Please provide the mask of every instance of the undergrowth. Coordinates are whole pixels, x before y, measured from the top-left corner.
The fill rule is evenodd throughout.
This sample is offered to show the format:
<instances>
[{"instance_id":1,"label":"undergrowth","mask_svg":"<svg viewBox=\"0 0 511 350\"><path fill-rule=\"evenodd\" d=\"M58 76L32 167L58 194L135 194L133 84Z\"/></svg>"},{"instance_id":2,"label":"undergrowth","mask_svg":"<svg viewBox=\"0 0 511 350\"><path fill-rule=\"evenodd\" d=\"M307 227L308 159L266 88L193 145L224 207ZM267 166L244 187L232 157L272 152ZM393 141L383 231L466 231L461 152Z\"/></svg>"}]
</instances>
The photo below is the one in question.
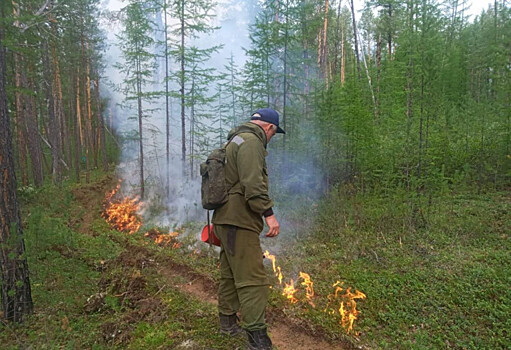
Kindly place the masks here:
<instances>
[{"instance_id":1,"label":"undergrowth","mask_svg":"<svg viewBox=\"0 0 511 350\"><path fill-rule=\"evenodd\" d=\"M270 314L279 312L330 339L342 339L370 349L510 349L511 309L511 260L509 239L511 234L511 200L508 193L489 193L478 195L463 192L444 194L429 198L411 198L405 193L396 192L391 195L359 195L338 190L332 192L317 205L305 199L304 205L282 201L276 206L283 232L277 239L262 239L263 247L276 255L286 277L297 278L299 270L309 273L314 283L314 307L303 300L303 290L297 284L300 301L291 305L282 294L275 278L270 300ZM60 190L50 186L20 193L23 211L23 222L35 311L23 325L0 323L0 340L6 349L30 348L47 349L54 348L211 349L235 349L243 343L217 334L217 312L214 305L179 291L162 271L165 262L170 260L214 281L218 279L217 250L198 242L194 232L199 232L203 223L190 223L179 229L192 235L181 235L180 247L158 246L139 234L129 235L111 230L100 216L103 193L114 186L113 176L95 175L95 182L88 185L65 184ZM343 288L351 287L366 294L367 299L358 301L359 318L349 335L339 323L339 317L325 312L334 281L343 281ZM266 262L271 277L271 264Z\"/></svg>"},{"instance_id":2,"label":"undergrowth","mask_svg":"<svg viewBox=\"0 0 511 350\"><path fill-rule=\"evenodd\" d=\"M365 293L368 299L358 302L358 308L361 313L355 327L360 334L356 339L372 348L385 349L511 349L510 333L511 325L511 257L510 253L511 217L511 199L508 193L490 193L482 195L459 193L423 201L419 208L417 197L411 201L404 193L391 196L351 195L335 190L323 202L314 214L317 218L310 235L303 238L302 242L283 254L292 257L289 265L298 265L313 276L317 293L323 296L333 290L328 282L338 280ZM326 327L332 335L339 334L339 324L318 308L309 311L302 306L301 316Z\"/></svg>"},{"instance_id":3,"label":"undergrowth","mask_svg":"<svg viewBox=\"0 0 511 350\"><path fill-rule=\"evenodd\" d=\"M179 291L159 274L158 256L162 250L140 235L128 235L110 229L100 216L102 200L105 192L115 185L112 175L94 174L94 182L88 185L64 184L60 189L49 185L37 190L21 192L20 198L28 263L31 281L34 312L23 324L0 323L0 341L3 349L53 349L57 348L76 349L113 349L117 348L148 349L169 348L178 349L235 349L241 341L218 335L217 312L215 307L204 301L196 299Z\"/></svg>"}]
</instances>

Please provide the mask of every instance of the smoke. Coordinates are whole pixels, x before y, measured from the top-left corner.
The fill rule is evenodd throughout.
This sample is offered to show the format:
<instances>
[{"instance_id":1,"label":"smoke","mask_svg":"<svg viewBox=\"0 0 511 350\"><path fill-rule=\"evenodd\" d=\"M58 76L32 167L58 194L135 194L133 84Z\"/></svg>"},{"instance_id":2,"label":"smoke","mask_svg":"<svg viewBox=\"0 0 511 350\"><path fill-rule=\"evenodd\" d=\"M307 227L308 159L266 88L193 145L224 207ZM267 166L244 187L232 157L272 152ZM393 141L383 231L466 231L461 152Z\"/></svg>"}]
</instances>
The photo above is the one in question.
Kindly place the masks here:
<instances>
[{"instance_id":1,"label":"smoke","mask_svg":"<svg viewBox=\"0 0 511 350\"><path fill-rule=\"evenodd\" d=\"M145 195L141 211L145 224L169 228L173 230L191 221L205 222L206 215L200 204L200 178L197 173L192 179L190 175L189 164L181 162L181 136L180 103L175 99L171 99L170 120L170 161L167 166L166 151L166 119L164 98L156 98L144 106L152 111L144 116L143 129ZM323 177L311 156L312 149L318 149L315 140L310 140L304 150L290 150L283 152L278 135L268 145L269 155L267 159L270 174L271 196L275 199L276 205L274 209L281 224L281 236L291 239L298 239L310 224L311 217L299 214L304 210L309 212L323 191L321 182ZM122 140L121 160L116 172L122 180L121 194L129 195L139 195L140 189L139 146L136 133L138 128L136 108L125 102L125 98L119 90L124 77L114 66L117 62L122 64L122 56L118 46L116 34L121 33L121 25L112 19L125 4L117 0L112 0L104 3L105 11L110 11L109 19L102 22L107 36L108 49L105 54L105 76L109 82L107 89L103 88L103 96L108 98L107 120ZM250 43L248 32L249 25L254 22L258 9L258 1L221 0L216 10L216 18L212 24L221 28L211 34L195 39L194 44L200 47L208 47L215 43L225 45L213 55L207 65L221 71L232 54L238 67L242 67L246 60L243 48L248 48ZM145 88L153 91L164 90L162 63L161 58L156 62L158 66L152 86ZM170 70L178 69L176 62L171 62ZM268 242L275 251L275 241ZM161 48L155 47L153 51L161 53ZM178 86L171 86L171 91L177 91ZM245 120L250 119L248 115L239 117ZM194 159L196 166L202 159ZM262 239L263 245L267 245L266 240ZM154 22L161 23L161 19Z\"/></svg>"}]
</instances>

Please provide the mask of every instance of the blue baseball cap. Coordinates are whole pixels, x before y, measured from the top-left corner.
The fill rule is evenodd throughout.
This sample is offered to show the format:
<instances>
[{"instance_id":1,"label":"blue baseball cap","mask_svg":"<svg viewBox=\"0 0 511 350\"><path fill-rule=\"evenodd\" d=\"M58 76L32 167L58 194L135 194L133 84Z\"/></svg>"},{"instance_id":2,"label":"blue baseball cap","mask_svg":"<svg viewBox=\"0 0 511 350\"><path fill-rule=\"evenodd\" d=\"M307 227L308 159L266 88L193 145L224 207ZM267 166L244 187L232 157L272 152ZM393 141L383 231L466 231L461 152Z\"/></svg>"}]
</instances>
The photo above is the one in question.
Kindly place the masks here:
<instances>
[{"instance_id":1,"label":"blue baseball cap","mask_svg":"<svg viewBox=\"0 0 511 350\"><path fill-rule=\"evenodd\" d=\"M280 133L285 134L285 131L281 128L279 126L279 116L278 112L273 109L269 108L261 108L254 112L251 117L251 120L259 120L267 122L273 124L277 126L277 133Z\"/></svg>"}]
</instances>

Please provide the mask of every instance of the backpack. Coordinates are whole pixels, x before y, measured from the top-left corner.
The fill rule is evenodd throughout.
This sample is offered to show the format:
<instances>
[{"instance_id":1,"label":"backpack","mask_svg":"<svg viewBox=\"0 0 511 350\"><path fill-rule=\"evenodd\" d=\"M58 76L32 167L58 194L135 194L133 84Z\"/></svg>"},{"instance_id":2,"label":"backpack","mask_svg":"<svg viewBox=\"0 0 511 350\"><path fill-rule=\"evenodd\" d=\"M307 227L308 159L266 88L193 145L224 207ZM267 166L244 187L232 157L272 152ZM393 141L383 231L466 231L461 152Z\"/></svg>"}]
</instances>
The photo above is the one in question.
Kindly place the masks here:
<instances>
[{"instance_id":1,"label":"backpack","mask_svg":"<svg viewBox=\"0 0 511 350\"><path fill-rule=\"evenodd\" d=\"M217 209L227 202L229 190L226 185L225 173L226 155L226 148L232 140L237 134L234 134L223 146L212 151L208 156L206 161L200 164L200 174L202 178L201 189L201 199L203 208L209 210Z\"/></svg>"}]
</instances>

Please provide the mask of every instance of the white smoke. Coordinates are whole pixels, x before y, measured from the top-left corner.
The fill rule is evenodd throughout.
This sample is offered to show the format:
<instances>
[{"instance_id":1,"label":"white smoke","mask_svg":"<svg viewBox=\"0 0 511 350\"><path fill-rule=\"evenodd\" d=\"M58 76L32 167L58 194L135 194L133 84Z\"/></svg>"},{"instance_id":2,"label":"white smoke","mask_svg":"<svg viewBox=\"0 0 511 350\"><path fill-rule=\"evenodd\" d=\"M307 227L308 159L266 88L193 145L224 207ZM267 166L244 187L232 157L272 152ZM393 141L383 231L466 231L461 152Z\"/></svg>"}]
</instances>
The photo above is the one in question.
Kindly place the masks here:
<instances>
[{"instance_id":1,"label":"white smoke","mask_svg":"<svg viewBox=\"0 0 511 350\"><path fill-rule=\"evenodd\" d=\"M166 139L165 100L161 98L152 101L145 107L154 110L144 118L144 164L145 196L141 214L147 224L174 229L191 221L206 221L206 216L200 202L200 178L197 173L192 179L187 175L189 164L185 164L185 170L181 159L181 126L179 101L171 98L170 125L170 162L168 168L166 158ZM310 224L311 217L298 218L292 215L288 215L279 210L279 203L291 208L293 213L298 213L304 207L311 207L322 192L321 184L322 178L310 155L310 149L317 149L313 141L308 145L309 149L303 156L289 151L284 155L278 144L283 136L277 135L268 146L269 156L267 160L270 172L271 195L276 199L276 205L274 209L281 224L281 236L291 239L298 238ZM121 31L121 24L111 20L103 20L103 26L107 35L108 49L105 55L106 68L105 75L110 83L110 88L103 91L110 101L107 113L112 126L123 138L121 160L116 172L123 181L122 192L126 195L138 195L140 188L139 151L138 141L133 137L138 127L135 110L124 102L124 96L114 88L122 84L123 77L113 64L122 62L121 54L118 48L116 35ZM222 27L212 34L197 39L194 43L199 46L207 47L213 44L224 44L223 48L211 58L208 65L222 71L232 53L237 66L242 67L246 60L243 48L249 48L248 26L255 21L258 9L258 1L221 0L217 9L214 26ZM105 2L105 9L115 14L126 4L116 0ZM155 90L164 90L160 58L160 66L154 84L149 88ZM271 245L274 250L278 248L277 240L266 240L262 238L263 245ZM170 70L178 69L175 62L171 62ZM239 115L240 119L248 120L249 116ZM170 178L170 185L167 191L167 178ZM177 86L171 86L171 90L177 91ZM195 159L195 165L201 160ZM275 174L282 174L280 178Z\"/></svg>"}]
</instances>

